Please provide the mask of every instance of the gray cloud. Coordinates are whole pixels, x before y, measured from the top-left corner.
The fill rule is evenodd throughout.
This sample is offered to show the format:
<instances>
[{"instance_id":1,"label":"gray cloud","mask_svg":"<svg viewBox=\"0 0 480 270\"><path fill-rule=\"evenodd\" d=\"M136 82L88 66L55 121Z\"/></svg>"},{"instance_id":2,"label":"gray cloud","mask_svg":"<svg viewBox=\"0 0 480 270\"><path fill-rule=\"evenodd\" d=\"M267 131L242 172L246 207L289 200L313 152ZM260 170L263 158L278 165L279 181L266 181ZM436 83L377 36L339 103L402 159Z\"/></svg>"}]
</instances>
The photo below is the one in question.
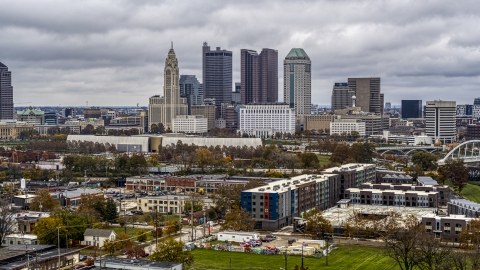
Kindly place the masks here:
<instances>
[{"instance_id":1,"label":"gray cloud","mask_svg":"<svg viewBox=\"0 0 480 270\"><path fill-rule=\"evenodd\" d=\"M14 99L17 103L29 101L36 105L84 105L88 99L90 105L147 105L149 96L162 93L164 61L172 39L182 74L194 74L201 78L201 47L204 40L212 47L220 46L234 52L234 81L239 81L239 53L242 48L256 49L273 48L279 50L279 92L282 93L283 57L294 47L303 47L313 62L312 101L319 104L330 104L332 83L360 76L381 77L385 100L399 105L401 99L433 99L456 100L460 103L471 103L474 97L479 96L478 87L480 71L480 36L476 28L480 21L480 6L473 0L454 2L445 0L435 1L347 1L185 1L126 1L67 1L61 0L39 1L12 1L0 0L0 60L13 71Z\"/></svg>"}]
</instances>

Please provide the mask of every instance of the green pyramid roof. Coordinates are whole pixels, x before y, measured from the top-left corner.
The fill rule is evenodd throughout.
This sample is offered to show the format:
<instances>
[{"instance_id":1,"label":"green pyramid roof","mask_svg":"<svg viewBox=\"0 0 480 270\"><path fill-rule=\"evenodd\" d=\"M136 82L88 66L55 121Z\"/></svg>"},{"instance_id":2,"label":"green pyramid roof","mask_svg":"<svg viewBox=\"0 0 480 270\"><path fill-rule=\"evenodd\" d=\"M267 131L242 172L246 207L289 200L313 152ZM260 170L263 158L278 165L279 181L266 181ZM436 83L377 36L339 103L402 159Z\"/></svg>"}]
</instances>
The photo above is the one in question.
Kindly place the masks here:
<instances>
[{"instance_id":1,"label":"green pyramid roof","mask_svg":"<svg viewBox=\"0 0 480 270\"><path fill-rule=\"evenodd\" d=\"M291 50L286 57L286 58L295 57L304 57L309 58L305 51L301 48L292 48Z\"/></svg>"}]
</instances>

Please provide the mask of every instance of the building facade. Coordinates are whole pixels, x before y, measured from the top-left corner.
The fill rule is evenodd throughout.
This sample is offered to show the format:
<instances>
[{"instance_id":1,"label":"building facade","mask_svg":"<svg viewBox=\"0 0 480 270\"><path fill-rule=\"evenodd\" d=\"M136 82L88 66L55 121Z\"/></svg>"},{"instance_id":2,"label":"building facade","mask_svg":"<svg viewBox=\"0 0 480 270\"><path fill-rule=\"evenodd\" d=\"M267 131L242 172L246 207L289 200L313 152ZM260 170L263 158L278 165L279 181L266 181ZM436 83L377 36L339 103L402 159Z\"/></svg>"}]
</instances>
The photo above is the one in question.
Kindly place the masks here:
<instances>
[{"instance_id":1,"label":"building facade","mask_svg":"<svg viewBox=\"0 0 480 270\"><path fill-rule=\"evenodd\" d=\"M437 141L444 143L451 143L456 141L456 129L455 125L456 117L456 101L426 101L426 135L432 137Z\"/></svg>"},{"instance_id":2,"label":"building facade","mask_svg":"<svg viewBox=\"0 0 480 270\"><path fill-rule=\"evenodd\" d=\"M192 133L196 134L205 133L208 131L208 127L207 118L206 118L201 115L177 115L173 120L173 132L176 133L180 132L187 133Z\"/></svg>"},{"instance_id":3,"label":"building facade","mask_svg":"<svg viewBox=\"0 0 480 270\"><path fill-rule=\"evenodd\" d=\"M180 96L187 99L187 102L189 106L189 110L188 112L190 115L190 109L192 105L196 105L203 104L204 95L203 90L203 86L198 80L195 75L180 75Z\"/></svg>"},{"instance_id":4,"label":"building facade","mask_svg":"<svg viewBox=\"0 0 480 270\"><path fill-rule=\"evenodd\" d=\"M0 138L3 139L18 139L20 135L23 131L30 131L34 129L35 129L35 125L31 124L28 124L24 122L12 122L14 123L6 122L0 122Z\"/></svg>"},{"instance_id":5,"label":"building facade","mask_svg":"<svg viewBox=\"0 0 480 270\"><path fill-rule=\"evenodd\" d=\"M180 97L179 74L178 60L177 59L172 46L165 61L164 76L164 97L156 96L151 97L149 101L149 108L148 113L149 125L162 123L164 125L165 129L172 128L172 122L174 117L178 115L188 115L188 110L187 99Z\"/></svg>"},{"instance_id":6,"label":"building facade","mask_svg":"<svg viewBox=\"0 0 480 270\"><path fill-rule=\"evenodd\" d=\"M221 103L230 103L232 100L232 51L223 50L219 47L214 50L210 50L210 47L205 41L202 48L203 78L204 98L211 98L215 99L217 109L218 111Z\"/></svg>"},{"instance_id":7,"label":"building facade","mask_svg":"<svg viewBox=\"0 0 480 270\"><path fill-rule=\"evenodd\" d=\"M201 204L205 209L209 209L215 206L212 199L207 197L197 197L182 195L166 195L164 196L159 196L145 197L137 198L137 210L140 210L144 212L153 212L158 211L158 213L167 213L178 214L183 213L191 210L185 209L185 204L194 201L195 205L197 203Z\"/></svg>"},{"instance_id":8,"label":"building facade","mask_svg":"<svg viewBox=\"0 0 480 270\"><path fill-rule=\"evenodd\" d=\"M456 110L456 115L459 116L472 116L473 112L473 105L469 104L463 104L461 105L457 105Z\"/></svg>"},{"instance_id":9,"label":"building facade","mask_svg":"<svg viewBox=\"0 0 480 270\"><path fill-rule=\"evenodd\" d=\"M401 103L401 114L403 119L414 118L422 118L423 116L422 108L423 108L422 104L422 100L402 100Z\"/></svg>"},{"instance_id":10,"label":"building facade","mask_svg":"<svg viewBox=\"0 0 480 270\"><path fill-rule=\"evenodd\" d=\"M20 121L25 122L29 124L36 125L41 125L45 124L45 119L44 112L40 110L37 110L32 107L29 107L28 109L21 111L17 111L17 120Z\"/></svg>"},{"instance_id":11,"label":"building facade","mask_svg":"<svg viewBox=\"0 0 480 270\"><path fill-rule=\"evenodd\" d=\"M207 126L208 130L210 130L215 127L216 112L216 108L215 105L212 105L205 104L201 105L192 105L191 108L191 115L200 115L207 119Z\"/></svg>"},{"instance_id":12,"label":"building facade","mask_svg":"<svg viewBox=\"0 0 480 270\"><path fill-rule=\"evenodd\" d=\"M362 137L366 135L365 128L365 123L358 119L336 119L332 122L330 122L330 135L335 134L343 134L341 133L351 134L352 131L358 132L358 134Z\"/></svg>"},{"instance_id":13,"label":"building facade","mask_svg":"<svg viewBox=\"0 0 480 270\"><path fill-rule=\"evenodd\" d=\"M304 50L300 48L293 48L285 58L284 63L284 102L288 104L290 108L294 108L297 115L297 122L300 129L303 129L304 121L304 117L311 114L311 60Z\"/></svg>"},{"instance_id":14,"label":"building facade","mask_svg":"<svg viewBox=\"0 0 480 270\"><path fill-rule=\"evenodd\" d=\"M246 133L246 134L264 138L273 136L276 132L285 133L295 133L295 124L296 120L295 109L284 103L274 103L270 104L253 104L247 105L243 108L240 108L239 115L239 128L238 132L242 134Z\"/></svg>"},{"instance_id":15,"label":"building facade","mask_svg":"<svg viewBox=\"0 0 480 270\"><path fill-rule=\"evenodd\" d=\"M383 108L384 100L383 95L380 89L380 78L377 77L373 78L348 78L348 86L350 90L354 92L356 97L356 106L361 108L361 110L365 112L369 112L382 115L384 107Z\"/></svg>"},{"instance_id":16,"label":"building facade","mask_svg":"<svg viewBox=\"0 0 480 270\"><path fill-rule=\"evenodd\" d=\"M337 196L337 200L344 199L345 190L351 188L358 188L362 184L367 182L371 182L375 181L376 177L375 170L375 165L371 164L346 164L341 166L329 168L324 171L324 173L329 174L334 174L339 175L339 182Z\"/></svg>"},{"instance_id":17,"label":"building facade","mask_svg":"<svg viewBox=\"0 0 480 270\"><path fill-rule=\"evenodd\" d=\"M347 107L352 107L353 105L353 101L352 97L355 96L355 92L351 90L348 86L348 83L344 82L346 83L335 83L333 87L331 99L331 110L333 111L341 109L345 109Z\"/></svg>"},{"instance_id":18,"label":"building facade","mask_svg":"<svg viewBox=\"0 0 480 270\"><path fill-rule=\"evenodd\" d=\"M304 129L307 130L315 130L319 131L323 130L325 132L329 132L330 126L330 122L334 121L338 116L329 114L325 114L321 115L311 115L305 116L305 120Z\"/></svg>"},{"instance_id":19,"label":"building facade","mask_svg":"<svg viewBox=\"0 0 480 270\"><path fill-rule=\"evenodd\" d=\"M438 206L438 192L431 192L412 190L407 191L401 190L368 189L356 188L350 188L345 190L345 199L350 199L350 203L355 204L381 205L414 207L437 208Z\"/></svg>"},{"instance_id":20,"label":"building facade","mask_svg":"<svg viewBox=\"0 0 480 270\"><path fill-rule=\"evenodd\" d=\"M9 71L7 66L0 62L0 120L12 120L14 117L13 90L11 74L11 71Z\"/></svg>"},{"instance_id":21,"label":"building facade","mask_svg":"<svg viewBox=\"0 0 480 270\"><path fill-rule=\"evenodd\" d=\"M323 210L332 207L336 201L336 192L338 191L339 175L334 175L325 174L323 175L302 175L269 183L267 185L252 189L241 191L241 206L247 213L251 214L256 223L254 228L265 230L276 230L293 223L295 217L299 217L311 209L318 208Z\"/></svg>"},{"instance_id":22,"label":"building facade","mask_svg":"<svg viewBox=\"0 0 480 270\"><path fill-rule=\"evenodd\" d=\"M272 102L278 102L278 51L276 50L264 48L260 54L253 50L243 49L241 51L241 90L241 104Z\"/></svg>"}]
</instances>

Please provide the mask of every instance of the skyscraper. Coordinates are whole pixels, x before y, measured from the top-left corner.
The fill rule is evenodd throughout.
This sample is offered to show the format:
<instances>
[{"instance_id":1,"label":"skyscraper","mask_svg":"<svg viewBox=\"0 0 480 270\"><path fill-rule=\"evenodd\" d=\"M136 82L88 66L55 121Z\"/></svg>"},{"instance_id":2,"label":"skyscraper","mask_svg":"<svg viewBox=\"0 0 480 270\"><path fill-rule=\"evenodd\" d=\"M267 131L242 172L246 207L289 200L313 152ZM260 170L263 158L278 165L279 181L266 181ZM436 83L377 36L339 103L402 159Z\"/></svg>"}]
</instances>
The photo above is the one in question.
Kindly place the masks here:
<instances>
[{"instance_id":1,"label":"skyscraper","mask_svg":"<svg viewBox=\"0 0 480 270\"><path fill-rule=\"evenodd\" d=\"M293 48L285 58L284 63L284 102L288 103L290 108L295 108L298 123L302 129L304 122L304 116L310 114L311 110L311 62L309 57L303 49L299 48Z\"/></svg>"},{"instance_id":2,"label":"skyscraper","mask_svg":"<svg viewBox=\"0 0 480 270\"><path fill-rule=\"evenodd\" d=\"M172 46L165 61L164 76L164 97L156 96L151 97L149 101L149 125L162 123L164 125L165 129L172 128L172 119L178 115L187 115L188 111L187 100L180 97L179 74L178 60L177 59Z\"/></svg>"},{"instance_id":3,"label":"skyscraper","mask_svg":"<svg viewBox=\"0 0 480 270\"><path fill-rule=\"evenodd\" d=\"M222 103L230 103L232 100L232 51L222 50L217 46L215 51L211 51L210 47L205 41L202 48L203 68L203 78L204 98L214 98L217 109L218 111Z\"/></svg>"},{"instance_id":4,"label":"skyscraper","mask_svg":"<svg viewBox=\"0 0 480 270\"><path fill-rule=\"evenodd\" d=\"M426 101L426 135L434 138L434 140L444 143L453 143L456 139L456 101Z\"/></svg>"},{"instance_id":5,"label":"skyscraper","mask_svg":"<svg viewBox=\"0 0 480 270\"><path fill-rule=\"evenodd\" d=\"M4 64L0 62L0 120L9 120L13 119L14 106L13 103L13 87L11 83L11 71L8 71L8 67L4 65Z\"/></svg>"},{"instance_id":6,"label":"skyscraper","mask_svg":"<svg viewBox=\"0 0 480 270\"><path fill-rule=\"evenodd\" d=\"M356 98L356 106L361 108L362 111L380 114L383 114L384 95L380 92L380 78L376 77L377 78L348 78L348 85L350 90L354 91Z\"/></svg>"},{"instance_id":7,"label":"skyscraper","mask_svg":"<svg viewBox=\"0 0 480 270\"><path fill-rule=\"evenodd\" d=\"M353 104L353 100L352 98L355 94L355 92L351 90L348 86L348 83L335 83L333 87L331 99L331 109L332 111L344 109L347 107L351 107Z\"/></svg>"},{"instance_id":8,"label":"skyscraper","mask_svg":"<svg viewBox=\"0 0 480 270\"><path fill-rule=\"evenodd\" d=\"M252 50L241 49L241 89L244 89L241 92L241 104L260 103L261 98L260 94L259 61L259 56L257 52Z\"/></svg>"},{"instance_id":9,"label":"skyscraper","mask_svg":"<svg viewBox=\"0 0 480 270\"><path fill-rule=\"evenodd\" d=\"M192 105L198 105L203 104L203 86L198 80L195 75L180 75L180 84L179 82L180 90L180 96L186 98L187 98L188 108L189 108L188 113L189 114L190 114Z\"/></svg>"},{"instance_id":10,"label":"skyscraper","mask_svg":"<svg viewBox=\"0 0 480 270\"><path fill-rule=\"evenodd\" d=\"M241 86L242 90L241 95L241 103L244 104L254 103L277 102L278 100L278 51L276 50L264 48L260 54L253 50L243 49L241 51Z\"/></svg>"},{"instance_id":11,"label":"skyscraper","mask_svg":"<svg viewBox=\"0 0 480 270\"><path fill-rule=\"evenodd\" d=\"M422 100L402 100L401 103L401 114L403 119L414 118L421 118L423 117L422 108Z\"/></svg>"},{"instance_id":12,"label":"skyscraper","mask_svg":"<svg viewBox=\"0 0 480 270\"><path fill-rule=\"evenodd\" d=\"M278 102L278 51L273 49L263 48L260 54L260 86L261 96L264 101L261 102Z\"/></svg>"}]
</instances>

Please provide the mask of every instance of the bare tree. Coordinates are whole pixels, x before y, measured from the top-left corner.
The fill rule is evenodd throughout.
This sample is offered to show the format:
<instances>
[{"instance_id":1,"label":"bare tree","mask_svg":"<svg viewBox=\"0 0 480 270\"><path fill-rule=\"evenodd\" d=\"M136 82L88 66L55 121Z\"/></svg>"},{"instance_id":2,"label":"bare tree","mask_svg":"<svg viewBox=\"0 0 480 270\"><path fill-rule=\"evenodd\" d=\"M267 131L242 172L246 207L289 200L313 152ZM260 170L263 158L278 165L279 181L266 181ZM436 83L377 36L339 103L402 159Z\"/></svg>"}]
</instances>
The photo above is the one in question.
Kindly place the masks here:
<instances>
[{"instance_id":1,"label":"bare tree","mask_svg":"<svg viewBox=\"0 0 480 270\"><path fill-rule=\"evenodd\" d=\"M10 234L14 231L14 227L16 223L15 216L11 211L10 208L10 200L6 199L1 199L0 202L0 243L3 243L3 239L4 240L6 235Z\"/></svg>"}]
</instances>

